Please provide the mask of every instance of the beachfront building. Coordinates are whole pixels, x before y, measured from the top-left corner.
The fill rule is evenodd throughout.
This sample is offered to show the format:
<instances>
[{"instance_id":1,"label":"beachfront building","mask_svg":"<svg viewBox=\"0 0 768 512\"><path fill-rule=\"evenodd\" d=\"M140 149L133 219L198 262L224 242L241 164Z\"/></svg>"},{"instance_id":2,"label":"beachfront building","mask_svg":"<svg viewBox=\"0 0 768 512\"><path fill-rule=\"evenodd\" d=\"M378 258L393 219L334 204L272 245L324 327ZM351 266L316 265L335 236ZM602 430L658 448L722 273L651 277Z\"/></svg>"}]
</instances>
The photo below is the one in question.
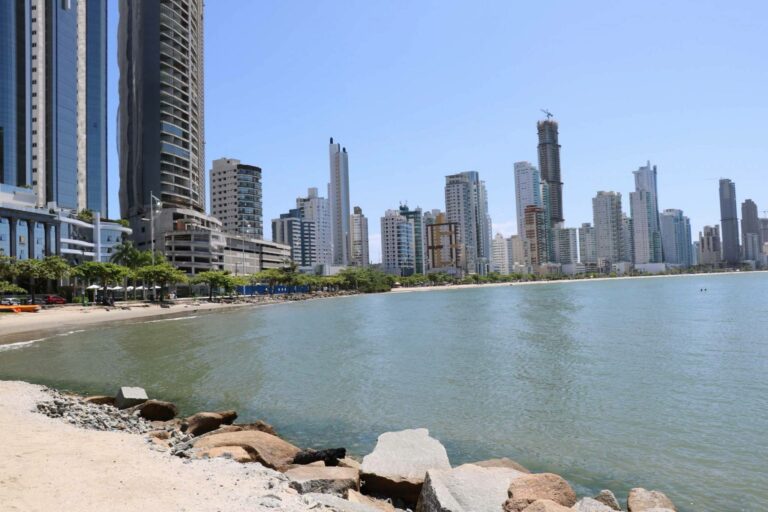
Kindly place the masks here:
<instances>
[{"instance_id":1,"label":"beachfront building","mask_svg":"<svg viewBox=\"0 0 768 512\"><path fill-rule=\"evenodd\" d=\"M507 239L508 253L509 259L508 266L510 273L523 273L527 272L526 257L526 244L521 235L513 235Z\"/></svg>"},{"instance_id":2,"label":"beachfront building","mask_svg":"<svg viewBox=\"0 0 768 512\"><path fill-rule=\"evenodd\" d=\"M351 254L350 265L361 267L366 267L370 265L369 248L368 220L359 206L354 206L352 216L350 221L351 243Z\"/></svg>"},{"instance_id":3,"label":"beachfront building","mask_svg":"<svg viewBox=\"0 0 768 512\"><path fill-rule=\"evenodd\" d=\"M526 207L531 205L538 206L542 206L541 189L541 180L539 170L529 162L522 161L514 163L515 192L517 223L517 234L524 237L524 212Z\"/></svg>"},{"instance_id":4,"label":"beachfront building","mask_svg":"<svg viewBox=\"0 0 768 512\"><path fill-rule=\"evenodd\" d=\"M439 210L433 210L425 215L426 247L426 265L428 273L442 272L459 278L463 276L465 265L462 258L464 249L461 239L461 228L459 223L448 221L446 215Z\"/></svg>"},{"instance_id":5,"label":"beachfront building","mask_svg":"<svg viewBox=\"0 0 768 512\"><path fill-rule=\"evenodd\" d=\"M634 230L634 222L633 218L628 216L622 211L621 218L621 229L620 233L621 241L621 253L623 261L631 264L635 264L635 253Z\"/></svg>"},{"instance_id":6,"label":"beachfront building","mask_svg":"<svg viewBox=\"0 0 768 512\"><path fill-rule=\"evenodd\" d=\"M507 239L505 239L501 233L497 233L492 242L492 258L491 271L497 273L504 275L508 275L510 273L509 260L509 245Z\"/></svg>"},{"instance_id":7,"label":"beachfront building","mask_svg":"<svg viewBox=\"0 0 768 512\"><path fill-rule=\"evenodd\" d=\"M410 209L406 204L401 204L399 208L400 215L412 221L414 233L414 257L415 273L420 274L425 274L426 272L424 252L425 254L424 223L424 216L421 208Z\"/></svg>"},{"instance_id":8,"label":"beachfront building","mask_svg":"<svg viewBox=\"0 0 768 512\"><path fill-rule=\"evenodd\" d=\"M597 241L595 228L589 223L583 223L579 229L578 227L579 251L579 261L586 265L596 265L598 260L597 253Z\"/></svg>"},{"instance_id":9,"label":"beachfront building","mask_svg":"<svg viewBox=\"0 0 768 512\"><path fill-rule=\"evenodd\" d=\"M612 264L624 261L622 246L622 223L621 194L616 192L599 191L593 199L593 218L595 233L598 266L605 271L609 269Z\"/></svg>"},{"instance_id":10,"label":"beachfront building","mask_svg":"<svg viewBox=\"0 0 768 512\"><path fill-rule=\"evenodd\" d=\"M463 255L462 259L465 266L465 271L483 275L487 273L490 264L491 254L491 235L492 229L490 216L488 210L487 192L484 181L480 180L478 171L468 171L452 175L446 176L445 195L446 217L449 222L457 223L460 227L461 233L460 238L463 244Z\"/></svg>"},{"instance_id":11,"label":"beachfront building","mask_svg":"<svg viewBox=\"0 0 768 512\"><path fill-rule=\"evenodd\" d=\"M719 226L704 226L703 230L699 235L699 265L713 266L715 267L720 265L722 261L722 250Z\"/></svg>"},{"instance_id":12,"label":"beachfront building","mask_svg":"<svg viewBox=\"0 0 768 512\"><path fill-rule=\"evenodd\" d=\"M262 169L256 166L243 164L238 160L230 158L222 158L214 160L210 175L211 214L221 221L224 233L243 235L258 239L263 239L262 194Z\"/></svg>"},{"instance_id":13,"label":"beachfront building","mask_svg":"<svg viewBox=\"0 0 768 512\"><path fill-rule=\"evenodd\" d=\"M524 226L525 240L528 246L528 261L529 271L535 273L539 272L539 267L549 262L548 246L547 241L547 233L549 230L549 221L544 208L532 205L525 207L524 216Z\"/></svg>"},{"instance_id":14,"label":"beachfront building","mask_svg":"<svg viewBox=\"0 0 768 512\"><path fill-rule=\"evenodd\" d=\"M319 196L317 188L310 188L306 197L300 197L296 199L296 208L290 210L276 219L272 219L272 241L276 243L290 246L290 258L301 267L309 270L316 271L318 266L332 266L332 248L330 212L328 199Z\"/></svg>"},{"instance_id":15,"label":"beachfront building","mask_svg":"<svg viewBox=\"0 0 768 512\"><path fill-rule=\"evenodd\" d=\"M678 267L686 268L694 264L692 252L691 227L689 218L685 216L681 210L677 209L666 209L660 215L660 225L665 263Z\"/></svg>"},{"instance_id":16,"label":"beachfront building","mask_svg":"<svg viewBox=\"0 0 768 512\"><path fill-rule=\"evenodd\" d=\"M558 138L558 123L548 115L547 119L537 121L538 143L538 156L539 170L541 174L541 181L546 183L550 190L544 207L548 216L549 228L556 227L564 222L562 191L563 184L561 175L560 156L560 146Z\"/></svg>"},{"instance_id":17,"label":"beachfront building","mask_svg":"<svg viewBox=\"0 0 768 512\"><path fill-rule=\"evenodd\" d=\"M578 236L576 228L566 228L556 227L551 230L554 250L554 262L564 265L576 263L579 257L578 250Z\"/></svg>"},{"instance_id":18,"label":"beachfront building","mask_svg":"<svg viewBox=\"0 0 768 512\"><path fill-rule=\"evenodd\" d=\"M350 264L351 245L350 228L350 204L348 155L346 148L337 143L331 137L329 147L330 173L329 195L330 201L331 229L333 258L333 265L346 266Z\"/></svg>"},{"instance_id":19,"label":"beachfront building","mask_svg":"<svg viewBox=\"0 0 768 512\"><path fill-rule=\"evenodd\" d=\"M397 210L387 210L381 220L382 266L384 272L398 276L409 276L415 273L415 232L413 219L405 217Z\"/></svg>"},{"instance_id":20,"label":"beachfront building","mask_svg":"<svg viewBox=\"0 0 768 512\"><path fill-rule=\"evenodd\" d=\"M633 252L632 257L624 260L639 264L662 263L662 245L658 206L657 175L657 167L648 161L646 165L633 172L635 180L635 191L630 193L630 207L632 222Z\"/></svg>"},{"instance_id":21,"label":"beachfront building","mask_svg":"<svg viewBox=\"0 0 768 512\"><path fill-rule=\"evenodd\" d=\"M739 263L740 259L739 234L735 185L730 179L721 179L719 183L719 189L722 235L722 259L729 265L735 265Z\"/></svg>"},{"instance_id":22,"label":"beachfront building","mask_svg":"<svg viewBox=\"0 0 768 512\"><path fill-rule=\"evenodd\" d=\"M37 198L34 190L30 189L0 184L0 256L8 256L18 260L35 259L41 259L47 256L60 254L59 245L59 220L58 215L44 208L37 208Z\"/></svg>"},{"instance_id":23,"label":"beachfront building","mask_svg":"<svg viewBox=\"0 0 768 512\"><path fill-rule=\"evenodd\" d=\"M757 261L762 251L762 247L763 241L757 207L756 203L752 199L747 199L742 203L741 210L742 216L741 223L742 243L744 256L744 260Z\"/></svg>"}]
</instances>

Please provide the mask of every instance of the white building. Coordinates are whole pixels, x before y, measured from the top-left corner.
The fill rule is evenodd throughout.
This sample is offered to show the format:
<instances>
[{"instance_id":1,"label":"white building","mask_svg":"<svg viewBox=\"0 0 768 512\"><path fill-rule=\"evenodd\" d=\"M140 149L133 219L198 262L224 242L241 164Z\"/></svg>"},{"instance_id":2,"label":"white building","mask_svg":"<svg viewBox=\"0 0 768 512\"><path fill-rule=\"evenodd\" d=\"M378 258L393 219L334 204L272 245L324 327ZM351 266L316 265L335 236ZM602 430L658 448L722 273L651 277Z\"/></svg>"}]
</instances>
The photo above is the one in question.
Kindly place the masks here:
<instances>
[{"instance_id":1,"label":"white building","mask_svg":"<svg viewBox=\"0 0 768 512\"><path fill-rule=\"evenodd\" d=\"M657 177L657 168L648 162L646 166L640 168L633 173L635 178L635 192L630 193L630 210L632 218L634 257L635 264L660 263L662 260L662 245L658 206Z\"/></svg>"},{"instance_id":2,"label":"white building","mask_svg":"<svg viewBox=\"0 0 768 512\"><path fill-rule=\"evenodd\" d=\"M503 275L507 275L510 273L509 262L509 251L508 242L501 233L497 233L494 238L492 244L492 266L491 264L492 271Z\"/></svg>"},{"instance_id":3,"label":"white building","mask_svg":"<svg viewBox=\"0 0 768 512\"><path fill-rule=\"evenodd\" d=\"M355 206L353 212L350 223L351 237L351 258L350 263L355 266L366 267L370 264L369 249L368 220L363 214L362 210L359 206Z\"/></svg>"},{"instance_id":4,"label":"white building","mask_svg":"<svg viewBox=\"0 0 768 512\"><path fill-rule=\"evenodd\" d=\"M333 250L332 227L330 203L328 199L319 196L317 188L309 188L307 197L299 197L296 201L296 207L300 211L302 219L307 222L313 224L312 228L306 228L302 242L309 252L315 255L311 260L311 265L333 265Z\"/></svg>"},{"instance_id":5,"label":"white building","mask_svg":"<svg viewBox=\"0 0 768 512\"><path fill-rule=\"evenodd\" d=\"M597 251L597 242L595 228L589 223L583 223L581 227L578 229L579 247L579 261L584 264L596 264L598 260Z\"/></svg>"},{"instance_id":6,"label":"white building","mask_svg":"<svg viewBox=\"0 0 768 512\"><path fill-rule=\"evenodd\" d=\"M521 235L513 235L507 239L508 253L509 261L508 266L510 273L527 273L526 243Z\"/></svg>"},{"instance_id":7,"label":"white building","mask_svg":"<svg viewBox=\"0 0 768 512\"><path fill-rule=\"evenodd\" d=\"M688 217L684 216L682 211L678 209L666 209L660 215L660 226L662 238L662 243L665 262L671 265L685 268L694 264L694 259L692 253L692 246L690 221Z\"/></svg>"},{"instance_id":8,"label":"white building","mask_svg":"<svg viewBox=\"0 0 768 512\"><path fill-rule=\"evenodd\" d=\"M345 147L342 147L331 138L329 148L330 170L329 196L330 202L333 264L345 266L349 265L351 249L350 224L350 204L348 154Z\"/></svg>"},{"instance_id":9,"label":"white building","mask_svg":"<svg viewBox=\"0 0 768 512\"><path fill-rule=\"evenodd\" d=\"M415 272L415 241L413 220L400 214L398 210L387 210L381 220L382 267L384 272L399 276L409 276Z\"/></svg>"},{"instance_id":10,"label":"white building","mask_svg":"<svg viewBox=\"0 0 768 512\"><path fill-rule=\"evenodd\" d=\"M595 228L596 248L598 263L603 262L609 265L623 261L622 256L622 221L621 194L616 192L599 191L593 199L593 219Z\"/></svg>"},{"instance_id":11,"label":"white building","mask_svg":"<svg viewBox=\"0 0 768 512\"><path fill-rule=\"evenodd\" d=\"M210 172L211 214L221 221L225 233L245 235L259 239L263 239L262 195L261 168L255 166L243 164L239 160L228 158L222 158L213 161L213 166Z\"/></svg>"},{"instance_id":12,"label":"white building","mask_svg":"<svg viewBox=\"0 0 768 512\"><path fill-rule=\"evenodd\" d=\"M525 238L524 231L524 227L525 207L532 205L542 207L541 186L541 182L539 170L529 162L523 161L514 163L515 187L516 209L517 219L518 235Z\"/></svg>"},{"instance_id":13,"label":"white building","mask_svg":"<svg viewBox=\"0 0 768 512\"><path fill-rule=\"evenodd\" d=\"M491 221L488 211L487 193L484 181L479 179L479 174L475 171L468 171L452 175L446 176L445 195L447 221L459 223L462 243L464 248L463 254L467 272L483 274L487 273L491 258Z\"/></svg>"},{"instance_id":14,"label":"white building","mask_svg":"<svg viewBox=\"0 0 768 512\"><path fill-rule=\"evenodd\" d=\"M579 257L577 241L578 241L577 228L553 228L552 232L552 236L554 244L554 261L562 265L576 263Z\"/></svg>"}]
</instances>

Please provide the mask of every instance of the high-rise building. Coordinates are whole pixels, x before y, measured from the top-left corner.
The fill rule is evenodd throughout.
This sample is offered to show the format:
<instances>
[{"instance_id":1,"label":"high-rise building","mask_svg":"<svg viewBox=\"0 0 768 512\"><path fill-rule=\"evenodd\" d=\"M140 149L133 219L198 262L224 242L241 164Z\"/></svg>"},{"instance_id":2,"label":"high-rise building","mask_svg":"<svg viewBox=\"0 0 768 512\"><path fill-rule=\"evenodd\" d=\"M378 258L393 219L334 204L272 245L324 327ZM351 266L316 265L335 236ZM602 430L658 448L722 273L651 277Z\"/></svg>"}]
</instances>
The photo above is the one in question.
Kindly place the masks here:
<instances>
[{"instance_id":1,"label":"high-rise building","mask_svg":"<svg viewBox=\"0 0 768 512\"><path fill-rule=\"evenodd\" d=\"M203 0L174 0L172 7L168 2L144 0L124 0L119 3L118 50L120 104L119 108L120 204L122 217L130 220L137 246L146 247L151 238L144 220L155 209L162 206L162 229L154 229L156 242L163 247L167 229L174 230L184 222L188 229L215 229L219 225L205 215L205 198L203 26Z\"/></svg>"},{"instance_id":2,"label":"high-rise building","mask_svg":"<svg viewBox=\"0 0 768 512\"><path fill-rule=\"evenodd\" d=\"M501 233L497 233L492 242L492 260L491 269L492 271L503 275L507 275L510 273L509 264L509 251L508 242Z\"/></svg>"},{"instance_id":3,"label":"high-rise building","mask_svg":"<svg viewBox=\"0 0 768 512\"><path fill-rule=\"evenodd\" d=\"M700 247L701 249L701 244L699 240L697 240L692 243L691 250L691 265L696 266L700 264L701 252Z\"/></svg>"},{"instance_id":4,"label":"high-rise building","mask_svg":"<svg viewBox=\"0 0 768 512\"><path fill-rule=\"evenodd\" d=\"M660 222L665 263L686 268L693 265L691 230L690 221L688 217L684 216L682 211L678 209L666 209L660 215Z\"/></svg>"},{"instance_id":5,"label":"high-rise building","mask_svg":"<svg viewBox=\"0 0 768 512\"><path fill-rule=\"evenodd\" d=\"M759 225L760 239L762 240L763 244L768 243L768 218L759 218L758 221Z\"/></svg>"},{"instance_id":6,"label":"high-rise building","mask_svg":"<svg viewBox=\"0 0 768 512\"><path fill-rule=\"evenodd\" d=\"M595 228L589 223L583 223L578 230L579 246L579 261L584 264L595 264L598 262L597 249L597 241Z\"/></svg>"},{"instance_id":7,"label":"high-rise building","mask_svg":"<svg viewBox=\"0 0 768 512\"><path fill-rule=\"evenodd\" d=\"M359 206L354 206L350 223L351 237L351 258L350 263L355 266L366 267L370 264L369 249L368 220L363 213Z\"/></svg>"},{"instance_id":8,"label":"high-rise building","mask_svg":"<svg viewBox=\"0 0 768 512\"><path fill-rule=\"evenodd\" d=\"M410 209L407 205L400 204L399 213L403 216L412 221L414 233L414 251L415 273L420 274L426 273L425 262L425 258L424 217L421 208Z\"/></svg>"},{"instance_id":9,"label":"high-rise building","mask_svg":"<svg viewBox=\"0 0 768 512\"><path fill-rule=\"evenodd\" d=\"M541 180L548 183L550 187L549 203L546 207L549 215L550 228L564 221L563 210L561 169L560 164L560 147L558 139L558 123L549 118L537 122L538 140L538 152L539 168L541 175Z\"/></svg>"},{"instance_id":10,"label":"high-rise building","mask_svg":"<svg viewBox=\"0 0 768 512\"><path fill-rule=\"evenodd\" d=\"M399 276L408 276L413 274L415 270L415 244L413 220L401 215L398 210L387 210L381 221L382 264L384 272Z\"/></svg>"},{"instance_id":11,"label":"high-rise building","mask_svg":"<svg viewBox=\"0 0 768 512\"><path fill-rule=\"evenodd\" d=\"M427 272L444 272L460 278L464 273L466 266L463 261L464 246L461 242L461 223L449 221L444 213L439 210L433 210L425 214L426 242L426 260Z\"/></svg>"},{"instance_id":12,"label":"high-rise building","mask_svg":"<svg viewBox=\"0 0 768 512\"><path fill-rule=\"evenodd\" d=\"M479 179L479 174L475 171L468 171L457 174L446 176L445 194L446 208L446 216L449 222L455 222L460 225L461 239L464 246L464 261L467 271L482 274L487 273L491 257L491 221L488 210L487 194L484 181Z\"/></svg>"},{"instance_id":13,"label":"high-rise building","mask_svg":"<svg viewBox=\"0 0 768 512\"><path fill-rule=\"evenodd\" d=\"M722 260L722 252L719 226L704 226L703 230L699 235L699 256L698 265L718 266Z\"/></svg>"},{"instance_id":14,"label":"high-rise building","mask_svg":"<svg viewBox=\"0 0 768 512\"><path fill-rule=\"evenodd\" d=\"M535 206L543 206L541 195L541 177L537 168L528 162L523 161L514 163L515 191L518 235L524 236L524 215L525 207L532 205Z\"/></svg>"},{"instance_id":15,"label":"high-rise building","mask_svg":"<svg viewBox=\"0 0 768 512\"><path fill-rule=\"evenodd\" d=\"M309 188L307 196L297 198L296 207L300 211L302 220L312 225L303 229L302 242L305 253L311 256L304 256L304 265L333 265L332 236L330 202L327 198L319 197L317 188Z\"/></svg>"},{"instance_id":16,"label":"high-rise building","mask_svg":"<svg viewBox=\"0 0 768 512\"><path fill-rule=\"evenodd\" d=\"M342 147L331 138L329 146L330 170L329 196L330 200L333 253L333 264L338 265L349 266L350 258L350 201L348 155L345 147Z\"/></svg>"},{"instance_id":17,"label":"high-rise building","mask_svg":"<svg viewBox=\"0 0 768 512\"><path fill-rule=\"evenodd\" d=\"M549 220L546 215L546 211L544 208L531 205L525 208L524 215L525 222L524 224L525 240L529 248L528 255L528 264L535 273L539 266L548 262L549 258L547 244L547 233L549 230Z\"/></svg>"},{"instance_id":18,"label":"high-rise building","mask_svg":"<svg viewBox=\"0 0 768 512\"><path fill-rule=\"evenodd\" d=\"M107 166L106 101L107 3L81 0L58 2L43 0L7 0L0 7L0 160L0 183L15 187L31 187L34 191L38 208L54 202L60 207L72 210L90 209L107 216Z\"/></svg>"},{"instance_id":19,"label":"high-rise building","mask_svg":"<svg viewBox=\"0 0 768 512\"><path fill-rule=\"evenodd\" d=\"M303 240L302 233L304 227L312 224L302 222L302 215L300 209L291 209L286 213L282 214L276 219L272 219L271 223L272 229L272 241L281 244L289 246L291 260L300 266L310 265L310 263L305 263L305 258L310 261L312 256L302 243Z\"/></svg>"},{"instance_id":20,"label":"high-rise building","mask_svg":"<svg viewBox=\"0 0 768 512\"><path fill-rule=\"evenodd\" d=\"M522 273L527 271L525 244L526 244L521 235L513 235L507 239L509 260L508 266L511 273Z\"/></svg>"},{"instance_id":21,"label":"high-rise building","mask_svg":"<svg viewBox=\"0 0 768 512\"><path fill-rule=\"evenodd\" d=\"M228 158L222 158L213 161L213 167L210 172L211 190L211 214L221 221L224 232L244 235L259 239L263 239L262 196L262 171L259 167L243 164L239 160Z\"/></svg>"},{"instance_id":22,"label":"high-rise building","mask_svg":"<svg viewBox=\"0 0 768 512\"><path fill-rule=\"evenodd\" d=\"M621 219L621 260L628 263L636 263L635 254L635 247L633 221L634 219L622 212Z\"/></svg>"},{"instance_id":23,"label":"high-rise building","mask_svg":"<svg viewBox=\"0 0 768 512\"><path fill-rule=\"evenodd\" d=\"M632 217L634 257L633 262L637 264L660 263L662 259L662 243L659 223L657 177L657 166L652 166L649 161L646 165L633 172L635 180L635 191L630 194L630 208Z\"/></svg>"},{"instance_id":24,"label":"high-rise building","mask_svg":"<svg viewBox=\"0 0 768 512\"><path fill-rule=\"evenodd\" d=\"M553 261L562 265L577 263L579 255L577 243L578 237L576 228L561 228L557 227L552 229L552 233L554 258Z\"/></svg>"},{"instance_id":25,"label":"high-rise building","mask_svg":"<svg viewBox=\"0 0 768 512\"><path fill-rule=\"evenodd\" d=\"M739 236L735 183L728 179L721 179L719 183L719 189L722 233L722 252L723 260L729 265L734 265L739 263L740 259Z\"/></svg>"},{"instance_id":26,"label":"high-rise building","mask_svg":"<svg viewBox=\"0 0 768 512\"><path fill-rule=\"evenodd\" d=\"M744 253L744 259L753 261L758 259L762 249L763 240L760 228L760 222L756 203L749 198L743 202L741 207L742 217L741 222L742 242ZM748 236L753 234L754 237Z\"/></svg>"},{"instance_id":27,"label":"high-rise building","mask_svg":"<svg viewBox=\"0 0 768 512\"><path fill-rule=\"evenodd\" d=\"M622 242L622 217L621 194L616 192L599 191L593 199L593 219L595 230L598 263L602 263L604 268L610 264L626 261L623 257Z\"/></svg>"}]
</instances>

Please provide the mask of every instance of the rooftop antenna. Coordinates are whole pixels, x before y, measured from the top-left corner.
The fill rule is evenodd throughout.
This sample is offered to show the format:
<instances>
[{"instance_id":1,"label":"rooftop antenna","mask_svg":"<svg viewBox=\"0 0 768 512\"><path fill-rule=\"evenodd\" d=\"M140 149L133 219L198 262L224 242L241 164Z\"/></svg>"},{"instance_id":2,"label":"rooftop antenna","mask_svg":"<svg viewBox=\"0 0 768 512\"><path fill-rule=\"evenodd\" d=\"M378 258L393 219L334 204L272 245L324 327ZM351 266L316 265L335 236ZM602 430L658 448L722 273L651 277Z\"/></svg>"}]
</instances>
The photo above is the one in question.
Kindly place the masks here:
<instances>
[{"instance_id":1,"label":"rooftop antenna","mask_svg":"<svg viewBox=\"0 0 768 512\"><path fill-rule=\"evenodd\" d=\"M548 121L550 119L554 116L553 115L551 112L546 109L540 109L546 116Z\"/></svg>"}]
</instances>

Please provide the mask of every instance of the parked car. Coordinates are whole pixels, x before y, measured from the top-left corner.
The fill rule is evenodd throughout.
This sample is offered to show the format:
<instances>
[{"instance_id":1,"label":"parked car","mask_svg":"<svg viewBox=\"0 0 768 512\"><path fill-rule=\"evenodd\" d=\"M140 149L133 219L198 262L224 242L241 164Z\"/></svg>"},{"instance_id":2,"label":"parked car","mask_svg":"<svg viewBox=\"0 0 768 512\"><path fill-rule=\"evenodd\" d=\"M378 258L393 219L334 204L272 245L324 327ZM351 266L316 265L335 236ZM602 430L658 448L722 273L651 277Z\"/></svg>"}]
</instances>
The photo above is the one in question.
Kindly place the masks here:
<instances>
[{"instance_id":1,"label":"parked car","mask_svg":"<svg viewBox=\"0 0 768 512\"><path fill-rule=\"evenodd\" d=\"M0 305L9 306L20 305L20 301L18 299L14 298L4 298L0 299Z\"/></svg>"},{"instance_id":2,"label":"parked car","mask_svg":"<svg viewBox=\"0 0 768 512\"><path fill-rule=\"evenodd\" d=\"M47 295L49 296L45 296L43 300L45 304L66 304L66 299L60 296L56 295Z\"/></svg>"}]
</instances>

